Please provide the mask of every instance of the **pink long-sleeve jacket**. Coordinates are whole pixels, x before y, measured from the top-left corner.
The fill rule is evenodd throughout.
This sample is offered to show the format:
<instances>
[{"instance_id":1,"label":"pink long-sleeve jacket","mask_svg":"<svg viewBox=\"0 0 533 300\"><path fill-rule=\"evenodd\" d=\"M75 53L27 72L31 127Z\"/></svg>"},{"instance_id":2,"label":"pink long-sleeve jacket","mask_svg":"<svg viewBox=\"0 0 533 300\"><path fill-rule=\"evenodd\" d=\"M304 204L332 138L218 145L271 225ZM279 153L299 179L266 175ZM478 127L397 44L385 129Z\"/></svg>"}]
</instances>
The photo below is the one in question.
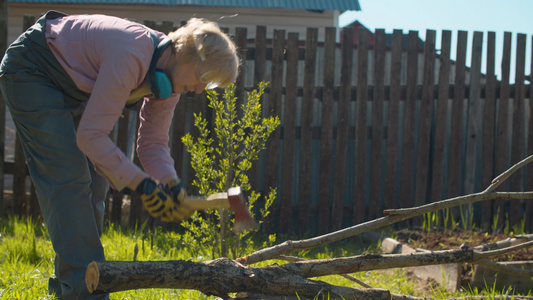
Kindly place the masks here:
<instances>
[{"instance_id":1,"label":"pink long-sleeve jacket","mask_svg":"<svg viewBox=\"0 0 533 300\"><path fill-rule=\"evenodd\" d=\"M75 15L47 21L46 38L52 52L80 90L90 93L90 97L87 103L77 130L77 144L94 164L99 172L105 175L110 183L119 190L125 187L135 188L143 178L149 175L163 182L178 178L169 149L169 130L175 106L179 99L179 94L173 94L168 99L156 99L152 97L144 97L140 113L140 125L137 139L138 143L137 150L144 172L129 159L125 155L113 142L109 137L110 132L119 118L125 105L134 102L139 99L130 99L130 93L141 85L146 76L154 50L154 43L147 28L140 24L119 18L101 15ZM168 46L157 63L157 68L164 68L172 53ZM167 38L164 34L157 32L159 39Z\"/></svg>"}]
</instances>

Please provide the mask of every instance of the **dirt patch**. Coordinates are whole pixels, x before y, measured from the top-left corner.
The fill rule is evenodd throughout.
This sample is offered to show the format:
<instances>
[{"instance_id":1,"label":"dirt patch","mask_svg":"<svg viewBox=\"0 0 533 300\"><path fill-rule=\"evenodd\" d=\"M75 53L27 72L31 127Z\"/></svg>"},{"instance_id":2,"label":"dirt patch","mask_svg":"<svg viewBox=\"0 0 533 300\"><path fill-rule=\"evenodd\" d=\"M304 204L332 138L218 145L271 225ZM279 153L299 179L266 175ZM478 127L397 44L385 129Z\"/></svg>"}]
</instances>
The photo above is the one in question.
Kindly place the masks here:
<instances>
[{"instance_id":1,"label":"dirt patch","mask_svg":"<svg viewBox=\"0 0 533 300\"><path fill-rule=\"evenodd\" d=\"M473 230L467 231L459 229L454 230L434 229L428 231L421 228L405 229L396 232L398 241L406 244L413 248L421 248L434 251L439 250L455 249L466 243L471 247L495 242L507 239L514 236L499 234L489 234ZM526 248L491 258L496 261L508 261L533 260L533 252L528 252Z\"/></svg>"},{"instance_id":2,"label":"dirt patch","mask_svg":"<svg viewBox=\"0 0 533 300\"><path fill-rule=\"evenodd\" d=\"M440 250L445 250L458 248L465 243L472 247L504 240L512 236L501 234L489 234L473 230L467 231L459 229L455 230L433 229L430 232L421 228L405 229L396 232L396 239L400 242L408 245L412 248L420 248L433 251ZM533 260L533 252L521 249L509 253L496 256L489 258L495 261L522 261ZM470 285L472 278L472 264L466 263L462 265L461 286L466 287Z\"/></svg>"}]
</instances>

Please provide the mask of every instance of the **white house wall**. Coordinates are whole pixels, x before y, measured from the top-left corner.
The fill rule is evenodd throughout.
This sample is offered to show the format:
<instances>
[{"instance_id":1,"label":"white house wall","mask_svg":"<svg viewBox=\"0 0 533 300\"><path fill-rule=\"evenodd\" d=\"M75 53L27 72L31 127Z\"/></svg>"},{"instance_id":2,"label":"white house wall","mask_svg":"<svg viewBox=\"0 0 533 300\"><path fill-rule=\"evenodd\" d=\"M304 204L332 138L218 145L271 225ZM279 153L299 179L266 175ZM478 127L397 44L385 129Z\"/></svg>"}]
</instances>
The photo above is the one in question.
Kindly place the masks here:
<instances>
[{"instance_id":1,"label":"white house wall","mask_svg":"<svg viewBox=\"0 0 533 300\"><path fill-rule=\"evenodd\" d=\"M126 5L58 4L14 3L9 3L9 16L8 43L14 41L22 31L22 21L24 15L32 15L38 17L49 10L57 10L69 14L95 14L99 13L132 19L141 22L145 20L152 20L157 22L170 21L178 25L192 17L199 17L218 22L221 27L228 28L230 32L234 32L235 27L247 27L249 37L254 37L257 24L267 26L267 37L272 37L273 29L283 29L287 32L298 32L301 37L305 37L306 28L311 27L319 28L319 40L323 40L324 27L337 27L339 11L325 11L321 13L292 9L271 9L265 8L259 9L226 7L192 6Z\"/></svg>"}]
</instances>

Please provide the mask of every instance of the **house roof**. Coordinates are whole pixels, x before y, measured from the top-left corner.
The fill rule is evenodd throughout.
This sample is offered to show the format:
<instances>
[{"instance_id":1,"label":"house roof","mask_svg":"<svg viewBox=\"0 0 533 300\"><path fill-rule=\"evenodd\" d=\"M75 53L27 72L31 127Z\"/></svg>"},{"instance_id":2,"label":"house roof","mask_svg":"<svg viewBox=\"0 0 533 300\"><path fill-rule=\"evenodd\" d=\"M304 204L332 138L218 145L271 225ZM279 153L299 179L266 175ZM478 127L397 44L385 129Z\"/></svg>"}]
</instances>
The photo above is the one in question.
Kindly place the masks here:
<instances>
[{"instance_id":1,"label":"house roof","mask_svg":"<svg viewBox=\"0 0 533 300\"><path fill-rule=\"evenodd\" d=\"M359 39L359 28L363 28L369 33L368 36L370 45L374 45L375 40L375 33L371 32L368 28L358 21L357 20L345 26L346 27L354 27L354 43L357 44ZM402 39L402 48L407 49L409 41L409 34L403 34ZM390 47L392 43L392 34L386 32L385 37L385 46ZM420 51L424 49L424 42L418 37L417 43L417 47Z\"/></svg>"},{"instance_id":2,"label":"house roof","mask_svg":"<svg viewBox=\"0 0 533 300\"><path fill-rule=\"evenodd\" d=\"M133 4L156 5L160 5L177 6L181 5L200 6L242 7L247 8L276 8L297 9L314 10L312 11L336 10L345 11L349 10L360 11L359 0L271 0L9 0L9 2L24 3L61 3L84 4Z\"/></svg>"}]
</instances>

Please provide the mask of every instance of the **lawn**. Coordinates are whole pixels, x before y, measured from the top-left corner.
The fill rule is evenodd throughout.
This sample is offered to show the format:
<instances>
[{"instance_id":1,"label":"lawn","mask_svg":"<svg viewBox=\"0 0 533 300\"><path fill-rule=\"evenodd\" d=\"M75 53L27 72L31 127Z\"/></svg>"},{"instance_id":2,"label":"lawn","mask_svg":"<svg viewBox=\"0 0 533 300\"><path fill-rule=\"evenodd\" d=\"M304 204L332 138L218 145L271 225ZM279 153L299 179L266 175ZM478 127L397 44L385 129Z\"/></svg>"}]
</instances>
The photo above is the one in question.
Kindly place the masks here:
<instances>
[{"instance_id":1,"label":"lawn","mask_svg":"<svg viewBox=\"0 0 533 300\"><path fill-rule=\"evenodd\" d=\"M53 260L54 254L46 229L41 223L11 218L7 220L0 220L0 299L56 299L47 295L48 278L53 274ZM203 261L211 259L205 252L197 249L189 249L183 243L180 235L174 232L158 230L152 234L140 229L128 230L115 230L108 227L102 237L107 259L124 261L133 260L136 244L138 249L137 260L141 261L156 260L176 260L180 259L196 261ZM407 271L402 268L382 271L362 272L351 275L375 287L388 289L393 293L430 297L438 299L484 294L493 296L502 293L491 290L485 291L463 291L459 293L451 294L437 287L428 288L428 282L420 282L408 276ZM193 290L145 289L114 293L110 294L111 299L214 299ZM298 256L310 259L355 255L378 251L376 247L368 247L362 248L354 243L343 241L319 249L298 253ZM339 276L328 276L316 279L339 285L362 288L357 284ZM283 263L276 261L269 261L262 264ZM259 249L248 249L249 253Z\"/></svg>"}]
</instances>

